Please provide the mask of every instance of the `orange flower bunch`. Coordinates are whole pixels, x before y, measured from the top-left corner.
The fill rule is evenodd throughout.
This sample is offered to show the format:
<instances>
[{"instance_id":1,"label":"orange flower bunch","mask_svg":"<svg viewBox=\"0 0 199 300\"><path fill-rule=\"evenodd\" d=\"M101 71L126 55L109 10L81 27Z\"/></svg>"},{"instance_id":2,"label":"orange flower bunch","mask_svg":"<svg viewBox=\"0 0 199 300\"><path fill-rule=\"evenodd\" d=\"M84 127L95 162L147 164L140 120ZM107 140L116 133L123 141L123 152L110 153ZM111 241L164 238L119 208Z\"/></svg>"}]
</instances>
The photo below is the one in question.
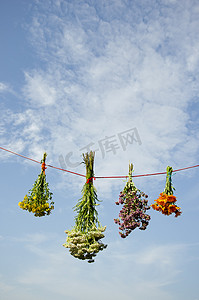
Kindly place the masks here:
<instances>
[{"instance_id":1,"label":"orange flower bunch","mask_svg":"<svg viewBox=\"0 0 199 300\"><path fill-rule=\"evenodd\" d=\"M157 203L152 204L151 207L155 210L162 212L162 214L166 215L170 215L173 213L175 213L175 217L181 215L180 207L179 207L175 204L177 200L176 199L176 198L173 194L173 189L174 189L172 185L171 176L173 171L172 167L169 167L168 165L167 170L166 184L164 192L160 194L159 198L154 201Z\"/></svg>"},{"instance_id":2,"label":"orange flower bunch","mask_svg":"<svg viewBox=\"0 0 199 300\"><path fill-rule=\"evenodd\" d=\"M182 212L180 211L180 207L179 207L174 203L177 201L175 196L171 195L168 195L164 193L160 193L160 194L159 198L155 200L156 203L151 205L153 209L159 211L163 213L161 214L167 215L171 215L169 214L175 213L175 217L180 216Z\"/></svg>"}]
</instances>

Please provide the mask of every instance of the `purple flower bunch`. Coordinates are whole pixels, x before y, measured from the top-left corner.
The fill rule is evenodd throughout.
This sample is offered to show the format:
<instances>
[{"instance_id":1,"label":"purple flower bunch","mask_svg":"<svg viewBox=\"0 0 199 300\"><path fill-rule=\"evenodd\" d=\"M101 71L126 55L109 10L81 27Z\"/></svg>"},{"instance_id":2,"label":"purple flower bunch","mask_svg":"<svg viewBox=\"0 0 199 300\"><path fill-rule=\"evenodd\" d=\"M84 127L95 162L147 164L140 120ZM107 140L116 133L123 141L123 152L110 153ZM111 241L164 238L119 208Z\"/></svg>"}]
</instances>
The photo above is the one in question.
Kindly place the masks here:
<instances>
[{"instance_id":1,"label":"purple flower bunch","mask_svg":"<svg viewBox=\"0 0 199 300\"><path fill-rule=\"evenodd\" d=\"M119 214L119 218L115 219L114 218L114 222L119 225L119 233L122 238L126 237L130 234L132 230L138 228L144 231L149 223L150 217L146 212L151 207L148 204L148 195L142 192L138 189L136 187L132 181L132 171L133 165L132 167L132 163L129 167L129 179L125 186L123 191L119 194L119 201L115 202L117 206L118 205L123 205L123 206Z\"/></svg>"}]
</instances>

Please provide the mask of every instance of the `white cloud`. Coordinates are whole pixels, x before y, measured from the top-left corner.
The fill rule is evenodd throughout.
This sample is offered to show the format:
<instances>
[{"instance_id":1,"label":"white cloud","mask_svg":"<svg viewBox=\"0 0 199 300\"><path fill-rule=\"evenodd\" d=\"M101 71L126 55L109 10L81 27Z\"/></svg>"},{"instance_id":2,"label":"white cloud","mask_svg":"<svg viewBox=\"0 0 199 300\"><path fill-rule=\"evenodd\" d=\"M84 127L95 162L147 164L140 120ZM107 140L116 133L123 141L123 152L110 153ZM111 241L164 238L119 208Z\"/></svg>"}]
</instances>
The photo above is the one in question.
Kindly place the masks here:
<instances>
[{"instance_id":1,"label":"white cloud","mask_svg":"<svg viewBox=\"0 0 199 300\"><path fill-rule=\"evenodd\" d=\"M2 82L0 82L0 93L7 91L9 89L8 85Z\"/></svg>"},{"instance_id":2,"label":"white cloud","mask_svg":"<svg viewBox=\"0 0 199 300\"><path fill-rule=\"evenodd\" d=\"M129 252L122 243L117 241L108 246L112 249L107 250L103 260L102 253L97 257L96 262L92 265L76 260L64 249L64 251L43 248L39 245L29 246L29 250L38 258L36 265L30 264L17 279L19 294L21 287L26 288L33 285L36 287L35 297L39 293L45 293L49 300L55 293L61 297L70 297L77 300L81 296L86 294L88 299L92 299L94 292L96 300L105 297L114 296L115 300L125 296L126 299L133 299L130 291L134 290L134 298L145 299L147 294L149 299L174 299L171 292L165 292L165 288L176 281L179 273L178 265L182 258L182 253L186 249L187 245L165 245L149 247L142 251L134 249L134 253ZM128 274L128 276L120 277L120 274ZM133 271L129 273L129 265ZM78 281L78 289L75 288ZM87 294L88 286L90 292Z\"/></svg>"},{"instance_id":3,"label":"white cloud","mask_svg":"<svg viewBox=\"0 0 199 300\"><path fill-rule=\"evenodd\" d=\"M119 149L115 154L107 152L104 160L99 150L96 154L96 167L98 175L121 175L127 172L129 159L135 164L138 172L152 172L164 170L167 164L178 166L195 162L197 158L198 147L196 129L191 132L187 130L190 119L188 108L193 98L197 95L198 87L196 83L197 71L193 66L197 61L197 53L191 50L197 49L197 20L194 13L194 4L184 6L172 1L157 7L154 1L151 9L126 2L114 1L108 6L102 1L94 5L86 3L76 3L72 5L67 1L39 3L30 28L30 39L41 59L45 61L45 66L26 73L26 82L23 89L25 101L30 101L29 109L17 114L13 128L14 135L10 133L11 144L15 149L16 135L18 140L24 140L24 147L32 157L40 156L43 148L49 153L52 161L56 164L60 154L64 156L72 150L74 162L80 160L81 149L90 143L94 143L93 150L99 147L98 142L106 136L112 136L136 126L142 141L142 145L129 145L126 151ZM113 180L101 185L114 185ZM126 19L120 18L124 10L126 14ZM69 181L75 182L76 178L72 177ZM81 166L73 171L83 170ZM195 72L193 76L189 72ZM190 36L190 26L192 31ZM184 35L182 39L182 29Z\"/></svg>"},{"instance_id":4,"label":"white cloud","mask_svg":"<svg viewBox=\"0 0 199 300\"><path fill-rule=\"evenodd\" d=\"M11 291L13 292L14 286L11 285L3 282L0 282L0 295L3 295L5 298L5 294L3 293L7 293ZM1 275L0 278L2 277Z\"/></svg>"},{"instance_id":5,"label":"white cloud","mask_svg":"<svg viewBox=\"0 0 199 300\"><path fill-rule=\"evenodd\" d=\"M199 63L199 55L197 50L199 46L199 44L196 42L192 49L192 53L190 53L190 54L187 58L187 65L188 71L193 72L197 71Z\"/></svg>"},{"instance_id":6,"label":"white cloud","mask_svg":"<svg viewBox=\"0 0 199 300\"><path fill-rule=\"evenodd\" d=\"M51 105L55 103L57 97L57 93L55 89L48 80L48 78L45 78L37 74L37 76L30 76L30 75L26 73L26 80L27 84L25 89L24 87L24 94L26 95L27 99L30 99L33 104L36 103L37 105L43 107L41 106Z\"/></svg>"},{"instance_id":7,"label":"white cloud","mask_svg":"<svg viewBox=\"0 0 199 300\"><path fill-rule=\"evenodd\" d=\"M16 237L12 239L16 242L20 242L27 243L27 244L32 246L34 245L38 245L48 240L50 238L45 235L41 233L35 233L31 234L27 234L26 236L22 237Z\"/></svg>"},{"instance_id":8,"label":"white cloud","mask_svg":"<svg viewBox=\"0 0 199 300\"><path fill-rule=\"evenodd\" d=\"M34 70L29 68L24 71L25 79L19 106L13 105L9 110L3 107L0 128L1 136L0 144L11 150L18 152L40 161L45 150L48 154L47 163L59 166L58 156L72 152L71 162L81 162L81 149L93 142L92 150L96 150L95 169L95 176L127 175L129 161L134 164L135 174L149 173L165 171L167 165L178 168L198 163L198 130L197 115L191 120L192 113L197 111L198 77L198 5L193 1L150 1L97 1L92 3L88 1L72 2L67 0L47 1L34 1L32 8L33 17L29 29L29 39L41 62L34 64ZM71 299L75 300L85 296L88 300L101 298L153 300L175 300L178 295L173 285L181 286L190 279L180 272L199 259L186 244L178 243L174 237L165 236L165 244L161 244L158 237L147 231L146 239L140 240L134 236L132 240L111 240L105 253L100 253L93 265L76 260L61 246L62 237L37 233L6 240L15 244L9 251L20 245L22 251L18 259L26 263L20 265L20 270L16 269L11 281L6 279L8 269L5 267L5 276L1 278L2 298L8 300L12 299L31 300ZM122 179L116 180L97 179L94 183L98 192L99 199L106 200L100 207L102 219L107 217L108 223L114 207L110 206L125 184ZM61 188L67 200L74 197L80 198L84 178L56 171L57 191ZM142 190L153 194L155 186L164 188L165 176L155 176L155 178L135 178L136 185ZM128 144L124 152L118 139L118 133L137 127L142 144ZM115 138L119 147L114 154L106 147L104 159L98 144L106 136ZM66 169L84 174L85 169L83 164L71 169L65 160ZM188 212L193 214L195 197L192 191L192 205ZM0 83L0 92L5 91L10 85ZM190 191L182 195L182 202L190 197ZM179 220L174 230L176 234L181 229ZM188 290L194 294L189 281ZM155 237L157 243L151 244ZM14 260L16 256L9 257Z\"/></svg>"},{"instance_id":9,"label":"white cloud","mask_svg":"<svg viewBox=\"0 0 199 300\"><path fill-rule=\"evenodd\" d=\"M16 96L17 94L13 89L11 85L12 84L10 84L6 82L0 82L0 90L1 98L5 92L7 97L8 94L14 95Z\"/></svg>"}]
</instances>

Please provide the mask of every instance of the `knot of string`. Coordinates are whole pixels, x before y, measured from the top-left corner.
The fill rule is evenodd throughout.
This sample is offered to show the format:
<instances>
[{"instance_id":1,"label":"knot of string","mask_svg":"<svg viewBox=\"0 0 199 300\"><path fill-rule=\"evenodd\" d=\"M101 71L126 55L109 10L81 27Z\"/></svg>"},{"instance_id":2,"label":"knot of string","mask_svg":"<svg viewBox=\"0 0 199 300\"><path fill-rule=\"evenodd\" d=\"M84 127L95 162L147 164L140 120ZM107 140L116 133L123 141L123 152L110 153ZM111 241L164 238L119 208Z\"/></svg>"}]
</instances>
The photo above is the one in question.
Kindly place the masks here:
<instances>
[{"instance_id":1,"label":"knot of string","mask_svg":"<svg viewBox=\"0 0 199 300\"><path fill-rule=\"evenodd\" d=\"M42 162L41 167L42 170L45 175L45 169L47 169L45 162Z\"/></svg>"},{"instance_id":2,"label":"knot of string","mask_svg":"<svg viewBox=\"0 0 199 300\"><path fill-rule=\"evenodd\" d=\"M95 177L91 177L87 179L86 183L88 183L94 179L95 180L97 179Z\"/></svg>"}]
</instances>

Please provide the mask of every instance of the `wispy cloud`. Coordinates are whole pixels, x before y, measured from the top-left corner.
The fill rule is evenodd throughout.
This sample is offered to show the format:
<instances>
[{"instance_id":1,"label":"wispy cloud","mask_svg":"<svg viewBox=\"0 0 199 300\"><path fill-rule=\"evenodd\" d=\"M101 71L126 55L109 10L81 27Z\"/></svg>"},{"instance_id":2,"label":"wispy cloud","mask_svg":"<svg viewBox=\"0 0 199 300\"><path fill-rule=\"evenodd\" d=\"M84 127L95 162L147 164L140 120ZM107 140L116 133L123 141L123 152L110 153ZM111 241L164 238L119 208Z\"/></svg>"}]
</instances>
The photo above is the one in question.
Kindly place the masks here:
<instances>
[{"instance_id":1,"label":"wispy cloud","mask_svg":"<svg viewBox=\"0 0 199 300\"><path fill-rule=\"evenodd\" d=\"M9 86L6 84L2 82L0 82L0 93L4 92L9 90Z\"/></svg>"},{"instance_id":2,"label":"wispy cloud","mask_svg":"<svg viewBox=\"0 0 199 300\"><path fill-rule=\"evenodd\" d=\"M25 263L20 266L20 273L15 270L16 276L10 281L6 280L6 276L1 276L1 292L2 297L12 298L13 292L17 294L18 299L25 300L31 291L30 299L38 298L52 300L56 294L61 299L65 297L70 297L70 299L78 299L83 296L93 300L93 293L97 300L103 297L113 297L118 300L125 296L126 299L132 299L132 290L134 297L143 300L147 297L150 299L157 299L174 300L177 295L173 290L171 286L180 284L184 275L182 271L184 265L194 265L198 261L197 244L175 243L161 243L150 245L146 242L144 246L140 247L140 242L136 239L138 243L134 244L128 240L110 240L108 248L103 253L99 253L94 264L89 264L84 261L80 261L71 256L68 251L60 245L61 237L56 235L39 233L35 232L34 234L30 234L19 237L8 237L3 241L13 248L18 249L18 245L22 245L26 250L23 257L18 258L18 264L22 259ZM191 283L187 283L187 287Z\"/></svg>"},{"instance_id":3,"label":"wispy cloud","mask_svg":"<svg viewBox=\"0 0 199 300\"><path fill-rule=\"evenodd\" d=\"M10 284L4 283L2 280L3 277L0 273L0 280L1 278L0 287L0 296L1 294L4 298L5 297L7 293L12 292L13 292L14 286L13 286Z\"/></svg>"},{"instance_id":4,"label":"wispy cloud","mask_svg":"<svg viewBox=\"0 0 199 300\"><path fill-rule=\"evenodd\" d=\"M139 132L142 142L141 146L136 145L129 147L125 152L120 149L115 154L106 152L106 156L103 160L96 152L97 167L97 174L124 174L128 168L129 160L136 164L138 173L152 171L160 171L169 164L179 167L196 162L198 150L198 130L191 125L191 117L189 113L189 107L193 100L197 103L198 85L198 68L194 68L198 63L197 47L198 39L197 25L198 21L196 12L198 5L192 1L179 3L175 1L168 1L157 5L156 1L152 1L150 10L148 5L126 1L113 1L108 4L103 1L93 4L89 2L77 2L72 4L68 1L49 1L45 3L36 3L33 7L33 16L29 29L29 39L44 64L40 67L25 72L25 84L23 88L24 98L27 102L23 112L17 114L16 121L12 126L12 131L9 135L10 145L14 147L16 140L22 139L24 147L32 156L39 156L43 149L50 153L53 162L57 162L60 154L64 156L72 151L74 156L74 161L79 161L79 150L90 143L95 143L107 136L136 127Z\"/></svg>"},{"instance_id":5,"label":"wispy cloud","mask_svg":"<svg viewBox=\"0 0 199 300\"><path fill-rule=\"evenodd\" d=\"M36 258L37 265L29 265L28 269L24 270L18 279L19 291L21 286L26 287L33 285L37 287L37 291L47 292L49 298L52 291L58 295L76 299L82 295L86 295L90 300L95 292L97 300L103 297L114 295L114 299L120 299L123 294L129 300L131 296L130 289L134 291L134 297L138 297L145 300L146 294L150 295L151 299L158 299L161 295L162 299L174 299L171 293L164 288L170 286L176 281L180 271L179 266L181 262L183 252L187 250L187 245L156 245L146 248L142 251L134 249L134 254L123 247L121 242L115 242L109 245L111 249L107 252L104 260L100 260L100 253L93 270L93 265L85 264L85 262L77 261L64 249L63 251L51 248L47 250L38 244L28 248ZM129 274L125 277L120 277L120 274ZM89 284L90 293L87 295L87 290ZM77 280L79 288L75 288ZM100 280L100 286L97 284Z\"/></svg>"},{"instance_id":6,"label":"wispy cloud","mask_svg":"<svg viewBox=\"0 0 199 300\"><path fill-rule=\"evenodd\" d=\"M28 235L21 237L16 237L11 239L16 242L20 242L25 243L29 245L30 244L31 246L35 245L39 245L44 242L48 240L50 238L48 237L47 237L43 234L39 233L36 233L32 234L26 234Z\"/></svg>"},{"instance_id":7,"label":"wispy cloud","mask_svg":"<svg viewBox=\"0 0 199 300\"><path fill-rule=\"evenodd\" d=\"M48 154L46 163L59 166L59 158L61 154L68 169L66 155L71 152L70 161L78 165L71 170L84 174L85 170L80 155L90 143L92 151L99 147L99 142L106 138L108 143L103 144L104 158L100 149L96 151L95 168L95 176L127 175L129 161L134 164L135 174L165 171L167 165L179 168L198 163L199 137L198 124L199 100L199 55L197 50L199 45L199 5L196 1L176 0L154 1L127 0L93 1L46 0L33 2L26 26L31 55L38 55L33 67L27 64L24 70L24 82L17 89L18 93L11 92L11 85L6 82L0 82L0 92L1 96L0 145L4 147L31 157L40 161L45 150ZM3 232L0 240L10 253L6 252L9 266L13 260L15 268L11 277L6 277L10 270L5 264L0 287L0 298L5 299L25 300L78 299L118 299L163 300L187 299L186 291L179 292L185 282L189 296L194 299L197 286L192 289L198 261L197 247L181 242L185 237L178 232L190 231L197 228L196 203L198 182L190 180L188 191L183 177L179 190L179 205L187 208L187 213L182 215L182 219L176 222L169 218L170 223L161 219L166 228L163 235L157 221L156 235L161 234L161 239L149 231L139 239L136 232L132 240L113 239L112 228L107 226L106 238L109 242L105 253L100 253L93 265L74 259L62 245L67 237L51 234L37 233L12 237L7 237ZM65 200L60 205L60 216L64 214L67 206L67 226L71 225L71 198L81 197L81 187L86 179L59 172L54 181L59 196L59 188L63 190ZM112 222L111 216L116 217L112 203L125 184L122 180L98 180L94 181L100 200L110 200L100 206L101 216L107 223ZM156 186L156 195L164 188L165 176L152 178L135 178L136 185L141 189L152 194ZM137 129L141 143L129 143L124 151L119 143L118 134L133 128ZM116 137L119 148L109 152L111 142ZM1 160L10 158L9 154L1 152ZM31 220L26 229L32 228ZM195 236L190 236L190 240L195 241Z\"/></svg>"},{"instance_id":8,"label":"wispy cloud","mask_svg":"<svg viewBox=\"0 0 199 300\"><path fill-rule=\"evenodd\" d=\"M41 107L54 104L57 98L57 96L58 90L56 93L56 89L50 85L51 81L49 83L48 78L43 77L36 74L36 76L33 75L32 77L28 74L26 74L26 80L28 84L27 85L24 89L24 94L26 95L27 99L31 99L34 105L35 102L37 106L41 106Z\"/></svg>"}]
</instances>

